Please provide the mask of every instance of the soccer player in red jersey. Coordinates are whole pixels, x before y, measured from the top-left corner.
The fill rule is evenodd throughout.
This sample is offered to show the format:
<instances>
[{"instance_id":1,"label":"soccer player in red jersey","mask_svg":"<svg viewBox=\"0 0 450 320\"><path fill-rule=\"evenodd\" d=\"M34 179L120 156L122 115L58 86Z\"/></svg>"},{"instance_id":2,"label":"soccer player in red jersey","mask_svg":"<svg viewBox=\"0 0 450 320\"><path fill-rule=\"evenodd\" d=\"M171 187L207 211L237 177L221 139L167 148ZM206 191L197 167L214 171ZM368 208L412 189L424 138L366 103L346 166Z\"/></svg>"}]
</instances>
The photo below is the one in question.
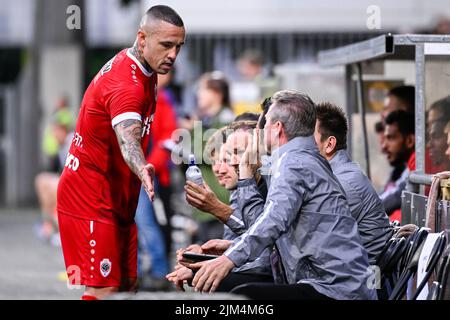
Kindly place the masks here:
<instances>
[{"instance_id":1,"label":"soccer player in red jersey","mask_svg":"<svg viewBox=\"0 0 450 320\"><path fill-rule=\"evenodd\" d=\"M57 207L63 253L70 285L85 285L84 300L100 299L117 291L137 291L137 233L134 219L141 183L151 200L154 194L153 184L154 168L145 159L143 146L147 146L156 103L157 74L165 74L170 71L185 40L185 31L183 21L171 7L158 5L149 9L142 19L134 46L120 52L103 67L93 80L84 95L74 137L58 187Z\"/></svg>"}]
</instances>

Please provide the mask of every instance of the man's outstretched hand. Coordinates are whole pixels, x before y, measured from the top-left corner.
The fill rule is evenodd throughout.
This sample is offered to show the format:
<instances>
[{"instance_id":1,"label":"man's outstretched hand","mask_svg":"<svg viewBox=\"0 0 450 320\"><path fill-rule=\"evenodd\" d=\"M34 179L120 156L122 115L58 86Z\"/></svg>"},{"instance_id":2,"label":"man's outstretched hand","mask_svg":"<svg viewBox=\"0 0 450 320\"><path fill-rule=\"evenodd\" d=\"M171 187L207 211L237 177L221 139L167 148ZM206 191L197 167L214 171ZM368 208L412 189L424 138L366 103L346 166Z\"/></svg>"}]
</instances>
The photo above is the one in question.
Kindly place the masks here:
<instances>
[{"instance_id":1,"label":"man's outstretched hand","mask_svg":"<svg viewBox=\"0 0 450 320\"><path fill-rule=\"evenodd\" d=\"M148 162L140 171L139 177L140 179L143 187L149 197L152 202L154 198L154 178L155 170L153 165L149 163Z\"/></svg>"},{"instance_id":2,"label":"man's outstretched hand","mask_svg":"<svg viewBox=\"0 0 450 320\"><path fill-rule=\"evenodd\" d=\"M153 200L154 194L154 188L153 184L155 168L152 164L147 163L141 144L142 132L143 132L142 121L135 119L126 119L115 125L114 128L119 146L124 160L134 174L138 176L146 192L151 200Z\"/></svg>"}]
</instances>

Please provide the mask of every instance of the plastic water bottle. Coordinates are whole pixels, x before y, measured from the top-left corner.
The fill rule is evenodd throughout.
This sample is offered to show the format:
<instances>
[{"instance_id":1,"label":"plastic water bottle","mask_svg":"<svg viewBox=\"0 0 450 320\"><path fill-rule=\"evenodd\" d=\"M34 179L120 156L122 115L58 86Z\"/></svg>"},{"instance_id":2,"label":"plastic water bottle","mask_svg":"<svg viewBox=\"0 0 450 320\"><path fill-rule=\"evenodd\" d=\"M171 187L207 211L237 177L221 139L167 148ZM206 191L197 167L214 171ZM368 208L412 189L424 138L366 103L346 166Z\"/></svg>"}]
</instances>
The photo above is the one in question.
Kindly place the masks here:
<instances>
[{"instance_id":1,"label":"plastic water bottle","mask_svg":"<svg viewBox=\"0 0 450 320\"><path fill-rule=\"evenodd\" d=\"M203 184L203 180L200 169L198 167L195 163L195 157L192 153L189 156L189 167L186 172L186 180L191 181L196 184L200 186L204 185Z\"/></svg>"}]
</instances>

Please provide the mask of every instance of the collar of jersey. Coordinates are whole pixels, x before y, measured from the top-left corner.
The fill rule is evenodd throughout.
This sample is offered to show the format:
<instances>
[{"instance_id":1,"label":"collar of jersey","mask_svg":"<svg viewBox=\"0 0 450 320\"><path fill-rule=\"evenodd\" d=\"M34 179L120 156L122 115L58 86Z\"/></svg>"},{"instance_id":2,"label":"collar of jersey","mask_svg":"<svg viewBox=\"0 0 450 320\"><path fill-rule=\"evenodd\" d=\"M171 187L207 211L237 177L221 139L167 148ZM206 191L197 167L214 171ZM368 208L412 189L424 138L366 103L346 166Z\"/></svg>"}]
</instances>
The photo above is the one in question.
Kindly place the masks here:
<instances>
[{"instance_id":1,"label":"collar of jersey","mask_svg":"<svg viewBox=\"0 0 450 320\"><path fill-rule=\"evenodd\" d=\"M130 53L130 49L128 49L127 52L127 56L135 62L139 67L142 72L145 76L150 77L153 73L154 72L149 72L140 62L134 55Z\"/></svg>"}]
</instances>

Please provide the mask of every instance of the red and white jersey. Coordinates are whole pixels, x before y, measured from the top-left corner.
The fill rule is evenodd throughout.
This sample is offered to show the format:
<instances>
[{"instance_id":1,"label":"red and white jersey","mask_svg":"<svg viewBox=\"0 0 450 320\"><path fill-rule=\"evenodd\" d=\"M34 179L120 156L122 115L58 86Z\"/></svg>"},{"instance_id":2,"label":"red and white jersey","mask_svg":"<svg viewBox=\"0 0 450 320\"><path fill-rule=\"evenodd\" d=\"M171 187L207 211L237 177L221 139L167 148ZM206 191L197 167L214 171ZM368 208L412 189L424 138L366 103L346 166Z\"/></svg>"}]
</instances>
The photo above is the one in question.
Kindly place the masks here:
<instances>
[{"instance_id":1,"label":"red and white jersey","mask_svg":"<svg viewBox=\"0 0 450 320\"><path fill-rule=\"evenodd\" d=\"M113 224L128 224L133 221L137 204L141 183L137 176L133 173L124 160L113 127L124 120L133 119L142 121L143 128L142 147L147 146L150 138L150 128L156 108L157 84L157 74L148 72L130 52L125 48L106 64L99 72L93 80L85 93L82 103L73 140L68 154L58 187L57 208L58 212L95 221Z\"/></svg>"}]
</instances>

